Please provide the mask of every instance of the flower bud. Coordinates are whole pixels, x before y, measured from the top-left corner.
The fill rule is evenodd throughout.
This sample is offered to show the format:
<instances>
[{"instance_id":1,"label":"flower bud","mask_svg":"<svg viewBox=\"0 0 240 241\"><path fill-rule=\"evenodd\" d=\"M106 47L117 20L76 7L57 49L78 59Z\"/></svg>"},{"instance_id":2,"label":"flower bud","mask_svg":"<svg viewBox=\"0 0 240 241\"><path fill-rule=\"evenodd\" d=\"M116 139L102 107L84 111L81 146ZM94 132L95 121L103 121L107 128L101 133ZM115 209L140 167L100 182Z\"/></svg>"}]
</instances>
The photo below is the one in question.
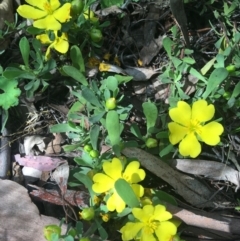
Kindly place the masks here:
<instances>
[{"instance_id":1,"label":"flower bud","mask_svg":"<svg viewBox=\"0 0 240 241\"><path fill-rule=\"evenodd\" d=\"M79 212L80 216L80 218L82 218L84 220L89 221L93 219L95 215L95 212L93 208L91 207L87 208L86 208L81 211L83 212Z\"/></svg>"},{"instance_id":2,"label":"flower bud","mask_svg":"<svg viewBox=\"0 0 240 241\"><path fill-rule=\"evenodd\" d=\"M90 145L88 144L84 146L84 151L88 152L88 153L94 148Z\"/></svg>"},{"instance_id":3,"label":"flower bud","mask_svg":"<svg viewBox=\"0 0 240 241\"><path fill-rule=\"evenodd\" d=\"M61 233L61 228L59 226L55 225L49 225L44 227L44 231L42 232L44 232L44 236L46 240L50 241L52 240L51 238L52 234L58 234L60 237Z\"/></svg>"},{"instance_id":4,"label":"flower bud","mask_svg":"<svg viewBox=\"0 0 240 241\"><path fill-rule=\"evenodd\" d=\"M78 240L80 241L89 241L91 240L87 237L83 237Z\"/></svg>"},{"instance_id":5,"label":"flower bud","mask_svg":"<svg viewBox=\"0 0 240 241\"><path fill-rule=\"evenodd\" d=\"M89 153L92 158L98 158L99 156L99 151L95 150L91 150Z\"/></svg>"},{"instance_id":6,"label":"flower bud","mask_svg":"<svg viewBox=\"0 0 240 241\"><path fill-rule=\"evenodd\" d=\"M226 68L226 70L230 73L232 73L236 71L236 69L235 65L228 65Z\"/></svg>"},{"instance_id":7,"label":"flower bud","mask_svg":"<svg viewBox=\"0 0 240 241\"><path fill-rule=\"evenodd\" d=\"M116 108L117 104L116 103L116 99L114 98L109 98L106 102L106 107L108 110L112 110Z\"/></svg>"},{"instance_id":8,"label":"flower bud","mask_svg":"<svg viewBox=\"0 0 240 241\"><path fill-rule=\"evenodd\" d=\"M158 143L156 139L152 138L148 138L145 143L148 148L152 148L157 147Z\"/></svg>"}]
</instances>

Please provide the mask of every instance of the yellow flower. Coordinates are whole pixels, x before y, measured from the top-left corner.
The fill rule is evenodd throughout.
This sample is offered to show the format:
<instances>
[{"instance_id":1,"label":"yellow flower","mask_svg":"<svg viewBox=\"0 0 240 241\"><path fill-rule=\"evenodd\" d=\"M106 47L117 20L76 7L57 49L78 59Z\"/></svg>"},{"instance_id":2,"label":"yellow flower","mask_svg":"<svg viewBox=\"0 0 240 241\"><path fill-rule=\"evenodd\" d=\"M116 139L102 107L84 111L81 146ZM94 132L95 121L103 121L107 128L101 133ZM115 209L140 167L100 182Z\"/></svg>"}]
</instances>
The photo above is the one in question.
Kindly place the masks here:
<instances>
[{"instance_id":1,"label":"yellow flower","mask_svg":"<svg viewBox=\"0 0 240 241\"><path fill-rule=\"evenodd\" d=\"M100 217L101 216L103 221L106 222L108 222L110 218L110 215L107 213L100 213Z\"/></svg>"},{"instance_id":2,"label":"yellow flower","mask_svg":"<svg viewBox=\"0 0 240 241\"><path fill-rule=\"evenodd\" d=\"M45 56L46 59L49 59L50 57L50 52L51 48L53 48L57 51L63 54L67 52L69 47L68 39L66 33L61 33L63 34L59 37L58 38L57 31L54 31L55 38L54 41L52 41L50 40L48 35L46 34L37 35L36 38L40 40L42 44L50 44L47 49Z\"/></svg>"},{"instance_id":3,"label":"yellow flower","mask_svg":"<svg viewBox=\"0 0 240 241\"><path fill-rule=\"evenodd\" d=\"M171 122L167 125L170 131L169 141L174 145L180 142L179 147L179 151L181 155L186 156L190 155L193 158L197 157L201 151L201 146L199 140L207 144L212 146L217 145L220 141L220 136L224 131L223 127L220 123L212 121L205 125L204 123L212 119L216 110L212 104L208 105L208 103L204 100L199 100L193 103L192 108L184 101L178 101L176 108L170 109L169 114L173 122Z\"/></svg>"},{"instance_id":4,"label":"yellow flower","mask_svg":"<svg viewBox=\"0 0 240 241\"><path fill-rule=\"evenodd\" d=\"M25 18L27 18L35 20L33 24L33 26L40 29L53 30L60 30L61 28L61 24L59 23L64 23L70 19L70 13L71 5L70 3L66 3L62 6L60 8L60 4L59 0L24 0L29 4L33 6L30 6L25 4L18 7L17 11L19 15Z\"/></svg>"},{"instance_id":5,"label":"yellow flower","mask_svg":"<svg viewBox=\"0 0 240 241\"><path fill-rule=\"evenodd\" d=\"M112 67L108 64L106 64L102 62L102 63L99 64L99 71L103 72L104 71L109 71L111 68Z\"/></svg>"},{"instance_id":6,"label":"yellow flower","mask_svg":"<svg viewBox=\"0 0 240 241\"><path fill-rule=\"evenodd\" d=\"M139 169L140 163L137 161L133 161L129 163L123 173L123 166L121 162L118 158L113 158L112 161L107 161L103 163L103 169L105 174L101 173L97 173L93 178L93 184L92 188L94 192L99 193L109 192L110 196L107 201L107 207L109 211L114 211L115 209L118 213L122 212L126 205L125 203L115 190L114 186L116 181L122 178L126 180L131 186L133 190L137 197L142 197L144 193L143 187L137 183L141 181L145 178L145 172L143 169Z\"/></svg>"},{"instance_id":7,"label":"yellow flower","mask_svg":"<svg viewBox=\"0 0 240 241\"><path fill-rule=\"evenodd\" d=\"M133 215L137 220L134 222L129 222L119 230L122 234L122 241L126 241L134 239L138 239L142 241L170 241L172 237L176 234L177 228L175 224L168 220L172 218L172 214L166 210L165 206L161 205L156 205L155 207L152 205L146 205L142 208L133 208L132 211Z\"/></svg>"}]
</instances>

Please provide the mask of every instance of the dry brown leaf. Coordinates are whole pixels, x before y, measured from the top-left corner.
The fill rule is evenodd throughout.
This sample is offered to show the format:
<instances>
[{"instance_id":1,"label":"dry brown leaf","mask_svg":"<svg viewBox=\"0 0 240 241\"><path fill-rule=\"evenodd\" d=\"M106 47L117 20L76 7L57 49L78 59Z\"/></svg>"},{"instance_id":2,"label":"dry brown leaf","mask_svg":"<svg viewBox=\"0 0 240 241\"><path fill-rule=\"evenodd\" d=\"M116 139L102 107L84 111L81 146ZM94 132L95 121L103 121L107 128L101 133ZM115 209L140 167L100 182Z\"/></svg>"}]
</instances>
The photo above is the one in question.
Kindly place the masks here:
<instances>
[{"instance_id":1,"label":"dry brown leaf","mask_svg":"<svg viewBox=\"0 0 240 241\"><path fill-rule=\"evenodd\" d=\"M159 74L159 73L153 70L146 68L129 67L129 68L124 69L125 73L128 75L132 76L134 81L146 81L150 79L155 75Z\"/></svg>"},{"instance_id":2,"label":"dry brown leaf","mask_svg":"<svg viewBox=\"0 0 240 241\"><path fill-rule=\"evenodd\" d=\"M52 179L57 183L61 191L61 194L64 196L67 190L67 182L69 175L69 167L68 163L63 163L62 165L58 166L55 170L51 175Z\"/></svg>"},{"instance_id":3,"label":"dry brown leaf","mask_svg":"<svg viewBox=\"0 0 240 241\"><path fill-rule=\"evenodd\" d=\"M123 10L118 7L119 6L113 5L113 6L99 10L94 13L98 16L102 16L100 17L105 16L107 16L111 14L115 14L115 15L119 14L123 12Z\"/></svg>"},{"instance_id":4,"label":"dry brown leaf","mask_svg":"<svg viewBox=\"0 0 240 241\"><path fill-rule=\"evenodd\" d=\"M62 149L61 145L64 141L64 139L60 133L53 133L54 137L54 139L48 143L47 148L45 150L45 154L49 155L52 154L57 154L61 153Z\"/></svg>"},{"instance_id":5,"label":"dry brown leaf","mask_svg":"<svg viewBox=\"0 0 240 241\"><path fill-rule=\"evenodd\" d=\"M143 166L151 172L165 181L174 188L176 192L180 195L189 203L194 206L199 207L216 207L216 204L222 204L223 202L227 202L226 198L222 195L218 194L212 197L212 191L204 184L193 177L188 176L179 172L175 170L159 158L150 154L145 151L141 150L142 149L131 147L133 148L126 148L121 151L125 156L133 158L133 157L137 158L140 162L142 166Z\"/></svg>"},{"instance_id":6,"label":"dry brown leaf","mask_svg":"<svg viewBox=\"0 0 240 241\"><path fill-rule=\"evenodd\" d=\"M240 183L240 172L222 163L214 161L201 160L181 159L173 159L175 160L171 160L171 166L183 172L195 175L203 175L204 177L216 180L221 180L228 181L236 185L236 191L239 187Z\"/></svg>"},{"instance_id":7,"label":"dry brown leaf","mask_svg":"<svg viewBox=\"0 0 240 241\"><path fill-rule=\"evenodd\" d=\"M24 139L24 146L25 154L28 155L32 155L39 154L37 150L34 149L34 147L37 147L40 152L43 152L46 145L45 145L44 141L44 137L42 136L37 135L34 135L30 136L26 136Z\"/></svg>"}]
</instances>

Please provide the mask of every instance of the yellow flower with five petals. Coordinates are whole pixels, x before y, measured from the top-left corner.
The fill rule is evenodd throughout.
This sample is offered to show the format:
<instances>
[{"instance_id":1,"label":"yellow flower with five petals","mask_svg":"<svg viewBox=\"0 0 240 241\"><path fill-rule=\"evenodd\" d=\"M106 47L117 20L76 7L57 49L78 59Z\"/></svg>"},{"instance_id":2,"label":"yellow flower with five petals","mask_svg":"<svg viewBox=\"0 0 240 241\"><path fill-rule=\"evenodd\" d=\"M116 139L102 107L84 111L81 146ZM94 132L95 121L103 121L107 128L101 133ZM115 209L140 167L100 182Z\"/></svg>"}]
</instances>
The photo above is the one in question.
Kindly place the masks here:
<instances>
[{"instance_id":1,"label":"yellow flower with five petals","mask_svg":"<svg viewBox=\"0 0 240 241\"><path fill-rule=\"evenodd\" d=\"M136 183L142 181L145 177L145 172L143 169L139 169L140 165L139 161L133 161L128 164L123 172L123 166L121 162L118 158L113 158L112 161L107 161L102 164L104 173L98 173L93 176L93 181L94 183L92 187L93 191L97 193L102 193L107 192L110 194L106 204L109 211L113 211L115 210L119 213L123 211L126 205L122 198L118 194L114 187L116 181L120 179L125 179L129 183L137 197L142 197L144 193L144 188L140 185Z\"/></svg>"},{"instance_id":2,"label":"yellow flower with five petals","mask_svg":"<svg viewBox=\"0 0 240 241\"><path fill-rule=\"evenodd\" d=\"M48 34L44 34L38 35L35 37L40 40L42 44L50 44L47 49L45 56L46 59L49 59L50 57L50 52L51 48L53 48L57 51L63 54L67 52L69 47L68 38L66 33L61 33L63 34L59 37L57 33L57 31L54 31L55 38L52 42L49 38Z\"/></svg>"},{"instance_id":3,"label":"yellow flower with five petals","mask_svg":"<svg viewBox=\"0 0 240 241\"><path fill-rule=\"evenodd\" d=\"M24 0L29 4L33 6L30 6L26 4L20 5L17 10L18 14L23 17L26 18L35 20L33 24L33 26L40 29L53 30L60 30L61 28L61 23L63 23L69 20L70 18L70 14L71 4L69 3L65 3L62 7L61 5L59 1L60 0Z\"/></svg>"},{"instance_id":4,"label":"yellow flower with five petals","mask_svg":"<svg viewBox=\"0 0 240 241\"><path fill-rule=\"evenodd\" d=\"M169 113L170 117L173 121L168 124L170 132L169 141L174 145L180 142L179 147L179 151L181 155L185 156L189 156L193 158L197 157L201 152L201 146L199 140L207 144L212 146L216 145L221 141L219 136L223 133L224 129L220 123L213 121L206 124L205 123L213 118L215 112L215 108L212 104L208 105L207 101L203 100L199 100L194 102L191 109L190 105L183 101L178 101L177 107L170 109Z\"/></svg>"},{"instance_id":5,"label":"yellow flower with five petals","mask_svg":"<svg viewBox=\"0 0 240 241\"><path fill-rule=\"evenodd\" d=\"M172 219L172 214L166 210L165 206L159 204L154 207L153 205L146 205L142 208L133 208L132 213L136 220L135 222L127 222L125 226L120 229L120 233L122 233L122 240L125 241L135 239L143 241L170 241L177 231L176 225L172 222L167 220Z\"/></svg>"}]
</instances>

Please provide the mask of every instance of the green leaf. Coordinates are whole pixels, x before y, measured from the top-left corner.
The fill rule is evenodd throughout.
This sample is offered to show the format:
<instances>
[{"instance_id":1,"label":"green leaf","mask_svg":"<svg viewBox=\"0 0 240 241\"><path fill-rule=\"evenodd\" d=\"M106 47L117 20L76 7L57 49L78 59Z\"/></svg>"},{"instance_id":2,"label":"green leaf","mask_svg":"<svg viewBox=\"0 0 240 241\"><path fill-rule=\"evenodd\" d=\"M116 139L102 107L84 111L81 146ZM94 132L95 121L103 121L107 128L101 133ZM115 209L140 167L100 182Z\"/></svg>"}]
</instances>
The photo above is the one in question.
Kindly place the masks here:
<instances>
[{"instance_id":1,"label":"green leaf","mask_svg":"<svg viewBox=\"0 0 240 241\"><path fill-rule=\"evenodd\" d=\"M3 75L4 77L8 79L21 78L30 79L34 79L37 77L32 73L30 73L23 70L17 69L19 68L12 67L8 67L4 70Z\"/></svg>"},{"instance_id":2,"label":"green leaf","mask_svg":"<svg viewBox=\"0 0 240 241\"><path fill-rule=\"evenodd\" d=\"M99 100L93 91L87 87L83 87L82 91L82 95L87 101L88 102L92 104L97 107L101 108L102 106L100 102L99 101Z\"/></svg>"},{"instance_id":3,"label":"green leaf","mask_svg":"<svg viewBox=\"0 0 240 241\"><path fill-rule=\"evenodd\" d=\"M95 161L94 160L87 152L83 151L82 154L81 158L79 157L75 157L74 160L78 165L88 167L94 168Z\"/></svg>"},{"instance_id":4,"label":"green leaf","mask_svg":"<svg viewBox=\"0 0 240 241\"><path fill-rule=\"evenodd\" d=\"M28 26L30 27L27 27L26 31L30 34L33 35L37 35L43 33L43 29L36 28L32 26Z\"/></svg>"},{"instance_id":5,"label":"green leaf","mask_svg":"<svg viewBox=\"0 0 240 241\"><path fill-rule=\"evenodd\" d=\"M88 83L85 77L79 70L72 66L71 66L66 65L62 67L62 69L65 73L66 74L79 82L83 85L86 86L88 85Z\"/></svg>"},{"instance_id":6,"label":"green leaf","mask_svg":"<svg viewBox=\"0 0 240 241\"><path fill-rule=\"evenodd\" d=\"M107 8L115 5L120 7L121 6L123 5L124 1L122 0L101 0L101 7L103 8Z\"/></svg>"},{"instance_id":7,"label":"green leaf","mask_svg":"<svg viewBox=\"0 0 240 241\"><path fill-rule=\"evenodd\" d=\"M98 125L93 125L90 130L90 139L93 149L95 150L99 149L97 147L98 139L100 131L100 126Z\"/></svg>"},{"instance_id":8,"label":"green leaf","mask_svg":"<svg viewBox=\"0 0 240 241\"><path fill-rule=\"evenodd\" d=\"M185 57L181 60L184 62L188 64L194 64L195 62L196 61L192 58L189 57Z\"/></svg>"},{"instance_id":9,"label":"green leaf","mask_svg":"<svg viewBox=\"0 0 240 241\"><path fill-rule=\"evenodd\" d=\"M73 176L79 181L85 185L85 186L88 190L92 198L94 197L94 193L92 189L93 182L92 181L90 177L85 174L81 173L75 173Z\"/></svg>"},{"instance_id":10,"label":"green leaf","mask_svg":"<svg viewBox=\"0 0 240 241\"><path fill-rule=\"evenodd\" d=\"M29 66L29 60L30 46L27 38L25 37L21 38L21 39L19 43L19 46L20 50L24 63L28 68Z\"/></svg>"},{"instance_id":11,"label":"green leaf","mask_svg":"<svg viewBox=\"0 0 240 241\"><path fill-rule=\"evenodd\" d=\"M79 71L80 69L80 72L84 73L85 71L85 67L83 58L80 48L77 46L75 45L71 47L70 52L70 56L74 67L78 69Z\"/></svg>"},{"instance_id":12,"label":"green leaf","mask_svg":"<svg viewBox=\"0 0 240 241\"><path fill-rule=\"evenodd\" d=\"M109 76L106 80L106 85L109 90L114 91L117 89L118 89L118 81L115 77L111 76Z\"/></svg>"},{"instance_id":13,"label":"green leaf","mask_svg":"<svg viewBox=\"0 0 240 241\"><path fill-rule=\"evenodd\" d=\"M97 219L95 219L95 223L97 224L97 228L101 238L101 240L107 240L108 237L108 233L106 231Z\"/></svg>"},{"instance_id":14,"label":"green leaf","mask_svg":"<svg viewBox=\"0 0 240 241\"><path fill-rule=\"evenodd\" d=\"M62 147L64 151L64 152L69 153L67 152L71 152L75 150L80 147L80 144L72 144L70 145L65 145Z\"/></svg>"},{"instance_id":15,"label":"green leaf","mask_svg":"<svg viewBox=\"0 0 240 241\"><path fill-rule=\"evenodd\" d=\"M142 139L143 139L141 132L138 125L135 123L133 123L130 128L131 133L135 135L137 138Z\"/></svg>"},{"instance_id":16,"label":"green leaf","mask_svg":"<svg viewBox=\"0 0 240 241\"><path fill-rule=\"evenodd\" d=\"M161 158L162 157L166 155L167 155L174 150L174 148L172 144L169 144L169 145L162 149L161 150L159 154Z\"/></svg>"},{"instance_id":17,"label":"green leaf","mask_svg":"<svg viewBox=\"0 0 240 241\"><path fill-rule=\"evenodd\" d=\"M163 46L167 53L170 58L171 56L171 50L173 43L173 42L169 37L165 37L163 40Z\"/></svg>"},{"instance_id":18,"label":"green leaf","mask_svg":"<svg viewBox=\"0 0 240 241\"><path fill-rule=\"evenodd\" d=\"M205 91L202 96L203 99L205 99L210 95L212 91L220 85L228 76L228 71L224 68L217 68L219 69L215 69L210 76L208 82L207 81L207 86Z\"/></svg>"},{"instance_id":19,"label":"green leaf","mask_svg":"<svg viewBox=\"0 0 240 241\"><path fill-rule=\"evenodd\" d=\"M18 87L17 89L18 82L17 80L11 79L7 79L4 77L0 77L0 89L1 89L3 93L0 94L0 105L4 110L8 110L10 107L18 105L19 101L18 97L20 96L21 92L21 91Z\"/></svg>"},{"instance_id":20,"label":"green leaf","mask_svg":"<svg viewBox=\"0 0 240 241\"><path fill-rule=\"evenodd\" d=\"M155 125L157 118L158 114L158 110L155 104L150 102L146 102L142 104L143 110L143 112L146 118L147 124L147 130L148 132L150 128L155 126Z\"/></svg>"},{"instance_id":21,"label":"green leaf","mask_svg":"<svg viewBox=\"0 0 240 241\"><path fill-rule=\"evenodd\" d=\"M101 120L103 116L104 116L106 112L104 111L99 113L98 113L94 115L89 118L89 122L94 123L96 123Z\"/></svg>"},{"instance_id":22,"label":"green leaf","mask_svg":"<svg viewBox=\"0 0 240 241\"><path fill-rule=\"evenodd\" d=\"M121 84L126 83L133 79L133 77L131 76L116 75L113 76L118 80L118 82L119 86Z\"/></svg>"},{"instance_id":23,"label":"green leaf","mask_svg":"<svg viewBox=\"0 0 240 241\"><path fill-rule=\"evenodd\" d=\"M202 68L200 71L202 75L204 75L211 69L214 64L216 60L215 56L214 58L213 58L206 63Z\"/></svg>"},{"instance_id":24,"label":"green leaf","mask_svg":"<svg viewBox=\"0 0 240 241\"><path fill-rule=\"evenodd\" d=\"M50 127L50 132L53 133L59 133L63 132L76 131L76 129L69 126L69 124L57 124L55 125Z\"/></svg>"},{"instance_id":25,"label":"green leaf","mask_svg":"<svg viewBox=\"0 0 240 241\"><path fill-rule=\"evenodd\" d=\"M191 67L189 73L201 80L205 83L207 83L207 82L202 74L200 73L195 69Z\"/></svg>"},{"instance_id":26,"label":"green leaf","mask_svg":"<svg viewBox=\"0 0 240 241\"><path fill-rule=\"evenodd\" d=\"M116 111L112 110L107 113L106 120L106 128L108 132L108 136L112 146L117 145L119 145L120 141L121 127L120 125L118 113Z\"/></svg>"},{"instance_id":27,"label":"green leaf","mask_svg":"<svg viewBox=\"0 0 240 241\"><path fill-rule=\"evenodd\" d=\"M159 190L155 192L156 196L160 199L159 200L166 202L175 206L179 205L178 204L175 198L171 195L163 191Z\"/></svg>"},{"instance_id":28,"label":"green leaf","mask_svg":"<svg viewBox=\"0 0 240 241\"><path fill-rule=\"evenodd\" d=\"M236 98L240 93L240 82L238 82L234 88L233 92L231 97L232 97Z\"/></svg>"},{"instance_id":29,"label":"green leaf","mask_svg":"<svg viewBox=\"0 0 240 241\"><path fill-rule=\"evenodd\" d=\"M118 194L127 205L132 208L141 206L140 205L140 203L137 197L129 183L124 179L118 179L115 183L114 185L115 189L116 190Z\"/></svg>"}]
</instances>

